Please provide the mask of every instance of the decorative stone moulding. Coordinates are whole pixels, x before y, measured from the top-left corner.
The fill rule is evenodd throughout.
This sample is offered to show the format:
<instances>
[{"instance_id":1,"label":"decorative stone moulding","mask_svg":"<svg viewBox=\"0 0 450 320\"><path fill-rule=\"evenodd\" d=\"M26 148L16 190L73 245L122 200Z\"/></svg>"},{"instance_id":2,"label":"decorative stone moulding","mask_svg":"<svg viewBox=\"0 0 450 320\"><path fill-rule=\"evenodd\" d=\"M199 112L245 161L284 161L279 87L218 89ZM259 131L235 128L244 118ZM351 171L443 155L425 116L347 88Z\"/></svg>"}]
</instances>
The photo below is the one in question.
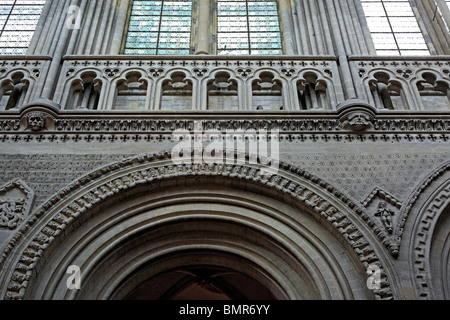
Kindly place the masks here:
<instances>
[{"instance_id":1,"label":"decorative stone moulding","mask_svg":"<svg viewBox=\"0 0 450 320\"><path fill-rule=\"evenodd\" d=\"M20 180L14 180L0 187L0 229L12 230L16 230L20 225L28 216L33 205L34 197L34 191L28 187L26 183Z\"/></svg>"},{"instance_id":2,"label":"decorative stone moulding","mask_svg":"<svg viewBox=\"0 0 450 320\"><path fill-rule=\"evenodd\" d=\"M27 222L27 227L20 231L6 248L0 261L0 266L23 235L45 216L47 221L41 232L33 235L34 239L29 244L15 269L13 279L8 286L7 299L23 299L29 280L42 254L61 233L85 213L96 208L110 199L141 185L159 183L167 180L185 177L214 177L254 183L266 188L267 187L289 196L303 204L318 216L326 220L348 243L357 255L364 268L374 264L380 267L382 279L380 289L375 290L375 295L380 299L392 299L392 290L388 274L383 268L383 264L365 233L354 221L355 216L346 213L352 212L366 220L369 218L358 205L325 182L301 169L281 162L278 174L268 175L259 165L223 164L173 164L170 153L165 153L142 155L105 166L86 175L66 187L39 208ZM327 192L333 195L330 199L324 196Z\"/></svg>"},{"instance_id":3,"label":"decorative stone moulding","mask_svg":"<svg viewBox=\"0 0 450 320\"><path fill-rule=\"evenodd\" d=\"M361 100L351 99L338 105L338 109L334 111L289 112L288 118L283 111L261 113L256 114L251 111L237 113L200 111L181 115L170 112L152 112L142 113L107 111L70 111L60 110L59 105L51 101L38 100L25 106L19 110L0 112L0 141L9 141L11 133L17 136L15 140L20 141L23 134L38 133L43 135L41 141L47 139L46 135L53 135L52 142L68 135L91 136L90 140L96 139L105 140L114 135L113 142L119 139L121 135L126 135L128 140L139 135L138 142L146 137L151 140L166 139L176 130L193 131L196 123L201 123L201 131L217 131L225 133L228 129L241 132L252 130L278 131L281 139L289 141L299 140L327 141L331 140L362 141L368 140L379 141L448 141L450 129L450 114L439 112L418 113L378 110ZM33 135L27 141L31 141L37 136ZM62 139L68 141L71 137Z\"/></svg>"},{"instance_id":4,"label":"decorative stone moulding","mask_svg":"<svg viewBox=\"0 0 450 320\"><path fill-rule=\"evenodd\" d=\"M411 258L415 276L416 288L419 298L424 300L437 298L433 293L433 284L430 275L433 272L430 259L435 258L431 254L432 241L435 239L430 234L430 230L435 231L439 218L444 215L450 204L450 179L447 182L441 185L434 195L427 202L424 206L414 232L412 239L414 249L414 253ZM444 264L441 266L442 274L438 281L440 282L446 278L445 268L449 267L445 265L447 261L443 259L438 263Z\"/></svg>"}]
</instances>

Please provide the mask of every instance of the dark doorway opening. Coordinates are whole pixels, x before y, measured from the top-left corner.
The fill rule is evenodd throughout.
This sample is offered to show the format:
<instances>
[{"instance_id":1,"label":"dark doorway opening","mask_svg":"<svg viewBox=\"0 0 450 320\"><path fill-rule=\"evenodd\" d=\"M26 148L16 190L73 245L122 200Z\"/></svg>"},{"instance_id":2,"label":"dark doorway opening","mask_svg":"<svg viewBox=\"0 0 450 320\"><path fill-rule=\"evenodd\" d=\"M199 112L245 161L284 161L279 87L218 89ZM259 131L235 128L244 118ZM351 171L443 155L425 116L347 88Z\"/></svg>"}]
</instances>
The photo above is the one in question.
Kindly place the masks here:
<instances>
[{"instance_id":1,"label":"dark doorway opening","mask_svg":"<svg viewBox=\"0 0 450 320\"><path fill-rule=\"evenodd\" d=\"M257 281L245 274L228 269L213 267L200 266L194 267L191 266L187 268L181 268L167 272L162 273L142 283L126 297L126 300L274 300L274 297L268 289Z\"/></svg>"}]
</instances>

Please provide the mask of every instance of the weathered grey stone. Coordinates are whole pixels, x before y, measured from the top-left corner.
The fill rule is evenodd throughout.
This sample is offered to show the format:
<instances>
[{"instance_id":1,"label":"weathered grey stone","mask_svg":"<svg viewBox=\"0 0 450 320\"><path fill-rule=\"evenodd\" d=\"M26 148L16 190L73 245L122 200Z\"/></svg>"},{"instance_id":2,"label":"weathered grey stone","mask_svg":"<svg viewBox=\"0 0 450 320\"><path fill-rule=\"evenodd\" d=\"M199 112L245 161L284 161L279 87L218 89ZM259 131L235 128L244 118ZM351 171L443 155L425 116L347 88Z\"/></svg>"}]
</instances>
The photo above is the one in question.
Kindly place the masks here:
<instances>
[{"instance_id":1,"label":"weathered grey stone","mask_svg":"<svg viewBox=\"0 0 450 320\"><path fill-rule=\"evenodd\" d=\"M216 56L211 1L198 1L193 20L193 56L125 56L120 53L130 1L90 1L79 2L83 22L81 30L65 28L63 19L47 19L50 12L64 13L62 2L48 1L27 56L1 56L0 70L0 299L126 299L132 291L159 279L159 275L178 270L208 281L219 274L244 297L253 297L258 290L275 299L449 299L449 255L450 107L450 54L445 26L446 12L432 23L431 1L412 2L430 44L430 57L377 57L360 1L278 1L285 56ZM77 291L67 287L68 266L78 266L82 271L83 287ZM10 90L20 85L20 97L12 107ZM144 297L161 298L162 291L154 290ZM239 276L242 283L226 278L229 273Z\"/></svg>"}]
</instances>

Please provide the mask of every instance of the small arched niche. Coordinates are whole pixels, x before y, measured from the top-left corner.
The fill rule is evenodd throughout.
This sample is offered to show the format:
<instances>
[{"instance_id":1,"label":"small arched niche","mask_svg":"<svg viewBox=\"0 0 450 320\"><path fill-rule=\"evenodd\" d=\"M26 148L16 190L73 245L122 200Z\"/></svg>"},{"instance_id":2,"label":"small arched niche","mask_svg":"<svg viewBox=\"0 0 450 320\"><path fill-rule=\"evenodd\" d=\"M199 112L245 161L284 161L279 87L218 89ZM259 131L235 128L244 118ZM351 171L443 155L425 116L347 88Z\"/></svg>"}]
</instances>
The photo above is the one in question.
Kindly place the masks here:
<instances>
[{"instance_id":1,"label":"small arched niche","mask_svg":"<svg viewBox=\"0 0 450 320\"><path fill-rule=\"evenodd\" d=\"M99 101L100 94L102 86L102 82L97 76L96 72L86 72L81 75L81 77L73 82L71 88L71 92L68 99L67 106L68 109L78 109L97 110Z\"/></svg>"},{"instance_id":2,"label":"small arched niche","mask_svg":"<svg viewBox=\"0 0 450 320\"><path fill-rule=\"evenodd\" d=\"M145 110L147 107L147 103L148 81L142 76L141 72L137 71L133 71L126 74L125 78L118 81L117 84L115 106L115 110L128 110L132 111Z\"/></svg>"},{"instance_id":3,"label":"small arched niche","mask_svg":"<svg viewBox=\"0 0 450 320\"><path fill-rule=\"evenodd\" d=\"M166 79L162 84L161 96L161 110L192 110L192 103L193 85L191 80L187 78L186 74L183 72L174 72L170 77L170 79Z\"/></svg>"},{"instance_id":4,"label":"small arched niche","mask_svg":"<svg viewBox=\"0 0 450 320\"><path fill-rule=\"evenodd\" d=\"M283 108L283 87L281 81L275 77L275 75L271 72L266 71L261 73L257 79L253 80L252 85L252 90L253 110L279 110Z\"/></svg>"},{"instance_id":5,"label":"small arched niche","mask_svg":"<svg viewBox=\"0 0 450 320\"><path fill-rule=\"evenodd\" d=\"M437 110L450 111L450 86L447 81L442 80L438 80L435 74L427 72L422 75L422 80L417 82L417 86L422 102L422 104L425 110Z\"/></svg>"},{"instance_id":6,"label":"small arched niche","mask_svg":"<svg viewBox=\"0 0 450 320\"><path fill-rule=\"evenodd\" d=\"M309 110L318 109L322 110L327 109L330 104L327 94L327 85L324 80L320 80L318 76L315 73L309 72L304 74L303 79L297 80L297 89L299 102L301 110Z\"/></svg>"},{"instance_id":7,"label":"small arched niche","mask_svg":"<svg viewBox=\"0 0 450 320\"><path fill-rule=\"evenodd\" d=\"M29 86L29 81L25 79L25 76L23 72L14 72L10 78L3 81L0 86L0 110L10 110L16 108L20 108L23 104L24 99Z\"/></svg>"},{"instance_id":8,"label":"small arched niche","mask_svg":"<svg viewBox=\"0 0 450 320\"><path fill-rule=\"evenodd\" d=\"M397 110L404 110L409 109L405 106L407 106L403 88L401 82L394 80L392 80L390 74L383 72L378 72L374 74L374 80L370 82L370 87L372 94L376 107L380 109Z\"/></svg>"},{"instance_id":9,"label":"small arched niche","mask_svg":"<svg viewBox=\"0 0 450 320\"><path fill-rule=\"evenodd\" d=\"M220 72L215 75L214 79L208 81L208 110L239 110L239 106L238 87L236 80L232 79L228 72Z\"/></svg>"}]
</instances>

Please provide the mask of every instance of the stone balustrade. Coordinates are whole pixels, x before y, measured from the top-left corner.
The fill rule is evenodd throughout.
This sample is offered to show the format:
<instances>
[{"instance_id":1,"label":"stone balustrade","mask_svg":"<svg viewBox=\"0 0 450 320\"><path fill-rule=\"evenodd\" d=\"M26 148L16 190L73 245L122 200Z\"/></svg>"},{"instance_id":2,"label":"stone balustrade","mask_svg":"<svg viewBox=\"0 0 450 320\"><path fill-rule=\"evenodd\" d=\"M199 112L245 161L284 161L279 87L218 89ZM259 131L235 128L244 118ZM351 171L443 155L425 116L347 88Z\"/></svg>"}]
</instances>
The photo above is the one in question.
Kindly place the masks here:
<instances>
[{"instance_id":1,"label":"stone balustrade","mask_svg":"<svg viewBox=\"0 0 450 320\"><path fill-rule=\"evenodd\" d=\"M352 79L357 97L346 97L343 85L343 74L335 57L327 56L269 56L265 57L229 56L65 56L51 100L63 110L172 111L209 110L216 111L287 110L291 111L312 110L332 111L349 98L356 98L366 101L377 109L409 111L450 111L450 60L448 56L412 57L406 60L399 57L381 57L353 56L349 58ZM46 84L46 79L51 57L17 56L7 57L0 61L0 110L18 109L39 99Z\"/></svg>"},{"instance_id":2,"label":"stone balustrade","mask_svg":"<svg viewBox=\"0 0 450 320\"><path fill-rule=\"evenodd\" d=\"M361 79L357 86L358 95L372 105L379 109L403 110L450 111L450 56L434 56L432 57L425 57L405 59L405 57L372 57L369 59L366 57L352 57L349 59L351 68L354 74L354 79Z\"/></svg>"},{"instance_id":3,"label":"stone balustrade","mask_svg":"<svg viewBox=\"0 0 450 320\"><path fill-rule=\"evenodd\" d=\"M275 57L242 57L220 56L208 57L204 56L168 57L117 56L113 57L103 56L94 57L78 56L70 56L65 59L58 88L54 100L66 109L75 109L82 108L100 110L209 110L225 111L246 110L301 110L320 109L331 110L344 100L337 62L334 57L310 57L306 58L285 56Z\"/></svg>"},{"instance_id":4,"label":"stone balustrade","mask_svg":"<svg viewBox=\"0 0 450 320\"><path fill-rule=\"evenodd\" d=\"M46 74L51 61L51 57L41 56L0 56L0 110L19 109L23 106L33 101L40 96Z\"/></svg>"}]
</instances>

